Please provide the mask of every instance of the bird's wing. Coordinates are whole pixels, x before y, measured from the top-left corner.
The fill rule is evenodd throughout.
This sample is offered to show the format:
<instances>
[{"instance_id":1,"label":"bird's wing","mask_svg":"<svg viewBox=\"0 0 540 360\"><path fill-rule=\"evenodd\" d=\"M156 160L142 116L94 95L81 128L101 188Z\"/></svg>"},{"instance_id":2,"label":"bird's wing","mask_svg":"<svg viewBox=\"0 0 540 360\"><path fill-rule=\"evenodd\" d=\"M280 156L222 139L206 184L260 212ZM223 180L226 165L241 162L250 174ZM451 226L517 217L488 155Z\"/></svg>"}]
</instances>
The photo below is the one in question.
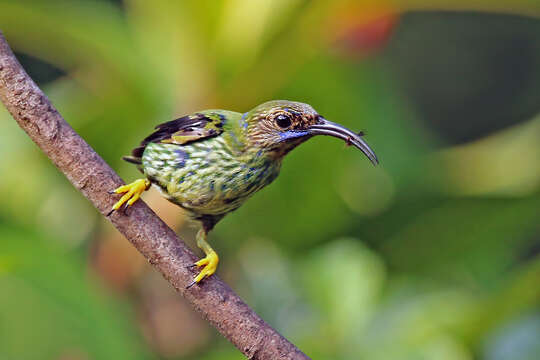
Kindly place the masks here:
<instances>
[{"instance_id":1,"label":"bird's wing","mask_svg":"<svg viewBox=\"0 0 540 360\"><path fill-rule=\"evenodd\" d=\"M150 143L166 143L182 145L208 138L217 136L223 132L223 128L225 121L225 116L217 111L204 111L176 119L156 126L156 131L151 134L143 140L139 146L132 151L132 155L122 158L125 160L137 164L141 164L141 158L145 148Z\"/></svg>"}]
</instances>

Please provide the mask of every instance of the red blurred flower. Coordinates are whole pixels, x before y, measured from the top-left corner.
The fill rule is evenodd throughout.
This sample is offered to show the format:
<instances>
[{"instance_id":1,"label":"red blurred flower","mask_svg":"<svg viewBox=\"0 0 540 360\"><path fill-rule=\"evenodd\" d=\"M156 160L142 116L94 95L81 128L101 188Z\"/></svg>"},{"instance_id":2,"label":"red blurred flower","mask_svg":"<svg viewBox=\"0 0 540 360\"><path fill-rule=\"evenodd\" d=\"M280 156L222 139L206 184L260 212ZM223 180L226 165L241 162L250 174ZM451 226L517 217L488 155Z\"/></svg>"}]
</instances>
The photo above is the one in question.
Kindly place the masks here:
<instances>
[{"instance_id":1,"label":"red blurred flower","mask_svg":"<svg viewBox=\"0 0 540 360\"><path fill-rule=\"evenodd\" d=\"M336 9L329 17L329 23L327 32L331 46L336 48L340 51L352 56L360 56L372 54L382 48L386 45L399 18L398 10L382 4L374 5L364 5L353 3L348 3Z\"/></svg>"}]
</instances>

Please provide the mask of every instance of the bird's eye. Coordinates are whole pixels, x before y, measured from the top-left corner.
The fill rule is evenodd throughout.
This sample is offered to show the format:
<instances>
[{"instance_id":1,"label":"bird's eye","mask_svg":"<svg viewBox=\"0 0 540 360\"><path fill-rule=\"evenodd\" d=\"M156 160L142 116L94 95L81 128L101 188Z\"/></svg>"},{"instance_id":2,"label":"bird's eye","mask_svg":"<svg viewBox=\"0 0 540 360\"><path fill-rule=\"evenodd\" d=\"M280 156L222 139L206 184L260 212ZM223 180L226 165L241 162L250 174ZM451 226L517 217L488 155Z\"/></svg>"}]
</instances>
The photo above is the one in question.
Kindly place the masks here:
<instances>
[{"instance_id":1,"label":"bird's eye","mask_svg":"<svg viewBox=\"0 0 540 360\"><path fill-rule=\"evenodd\" d=\"M280 127L280 128L285 129L291 126L291 118L288 116L283 114L279 114L275 119L276 124Z\"/></svg>"}]
</instances>

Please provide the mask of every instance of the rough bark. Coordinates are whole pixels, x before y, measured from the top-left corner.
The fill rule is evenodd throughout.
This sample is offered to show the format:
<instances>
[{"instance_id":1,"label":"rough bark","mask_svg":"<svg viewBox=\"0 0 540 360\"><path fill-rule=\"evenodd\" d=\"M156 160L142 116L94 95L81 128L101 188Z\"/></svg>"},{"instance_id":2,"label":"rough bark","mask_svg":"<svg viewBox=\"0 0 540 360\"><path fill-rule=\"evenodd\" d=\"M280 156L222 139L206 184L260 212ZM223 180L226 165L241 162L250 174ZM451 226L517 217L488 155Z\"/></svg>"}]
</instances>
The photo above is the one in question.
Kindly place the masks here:
<instances>
[{"instance_id":1,"label":"rough bark","mask_svg":"<svg viewBox=\"0 0 540 360\"><path fill-rule=\"evenodd\" d=\"M196 273L188 267L197 260L193 253L161 219L142 201L137 201L130 209L128 216L118 211L107 217L111 222L191 305L226 338L230 341L249 359L309 359L306 355L267 324L222 281L217 276L213 276L199 285L186 289ZM27 74L16 59L0 31L0 99L20 126L79 191L105 216L118 197L109 195L107 191L123 184L122 180L88 144L75 132L52 105L49 100Z\"/></svg>"}]
</instances>

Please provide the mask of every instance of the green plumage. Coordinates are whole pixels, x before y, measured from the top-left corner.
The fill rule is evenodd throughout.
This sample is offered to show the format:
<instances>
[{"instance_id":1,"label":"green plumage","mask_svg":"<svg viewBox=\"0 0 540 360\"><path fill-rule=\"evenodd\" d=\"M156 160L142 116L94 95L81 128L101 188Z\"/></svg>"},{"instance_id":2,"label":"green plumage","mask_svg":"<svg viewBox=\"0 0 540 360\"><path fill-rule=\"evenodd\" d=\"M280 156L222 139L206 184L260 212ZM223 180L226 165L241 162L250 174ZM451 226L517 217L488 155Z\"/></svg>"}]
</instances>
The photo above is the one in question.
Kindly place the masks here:
<instances>
[{"instance_id":1,"label":"green plumage","mask_svg":"<svg viewBox=\"0 0 540 360\"><path fill-rule=\"evenodd\" d=\"M212 275L216 270L219 260L218 256L206 240L207 234L221 218L240 207L249 197L270 183L278 176L284 156L301 143L316 135L326 135L339 138L361 150L375 165L378 159L362 138L362 133L355 133L320 116L311 106L302 103L280 100L265 103L244 114L223 110L205 110L157 126L155 131L145 139L125 160L137 164L147 179L141 179L115 189L113 193L124 194L112 208L111 213L123 206L129 207L152 184L156 185L165 197L188 211L193 218L200 221L202 226L197 235L197 244L207 255L194 265L202 268L189 287Z\"/></svg>"},{"instance_id":2,"label":"green plumage","mask_svg":"<svg viewBox=\"0 0 540 360\"><path fill-rule=\"evenodd\" d=\"M353 140L360 140L360 147L372 161L376 161L374 155L361 139L359 135L340 127L338 131L345 130L347 135L336 135L335 128L324 132L319 129L327 124L338 125L328 122L307 104L287 101L271 101L260 105L249 112L243 114L224 110L205 110L156 126L157 130L145 139L125 160L138 164L140 169L151 182L158 187L166 198L187 210L193 218L201 221L207 232L225 215L241 206L250 196L270 183L278 176L283 157L296 146L317 134L337 136L358 147Z\"/></svg>"},{"instance_id":3,"label":"green plumage","mask_svg":"<svg viewBox=\"0 0 540 360\"><path fill-rule=\"evenodd\" d=\"M225 215L241 206L251 195L273 181L278 175L281 163L270 158L263 152L256 149L248 148L243 144L239 145L223 134L215 137L184 145L153 143L149 144L144 151L142 158L142 168L144 173L161 191L166 198L187 210L195 218L214 224ZM237 120L228 118L229 122Z\"/></svg>"}]
</instances>

